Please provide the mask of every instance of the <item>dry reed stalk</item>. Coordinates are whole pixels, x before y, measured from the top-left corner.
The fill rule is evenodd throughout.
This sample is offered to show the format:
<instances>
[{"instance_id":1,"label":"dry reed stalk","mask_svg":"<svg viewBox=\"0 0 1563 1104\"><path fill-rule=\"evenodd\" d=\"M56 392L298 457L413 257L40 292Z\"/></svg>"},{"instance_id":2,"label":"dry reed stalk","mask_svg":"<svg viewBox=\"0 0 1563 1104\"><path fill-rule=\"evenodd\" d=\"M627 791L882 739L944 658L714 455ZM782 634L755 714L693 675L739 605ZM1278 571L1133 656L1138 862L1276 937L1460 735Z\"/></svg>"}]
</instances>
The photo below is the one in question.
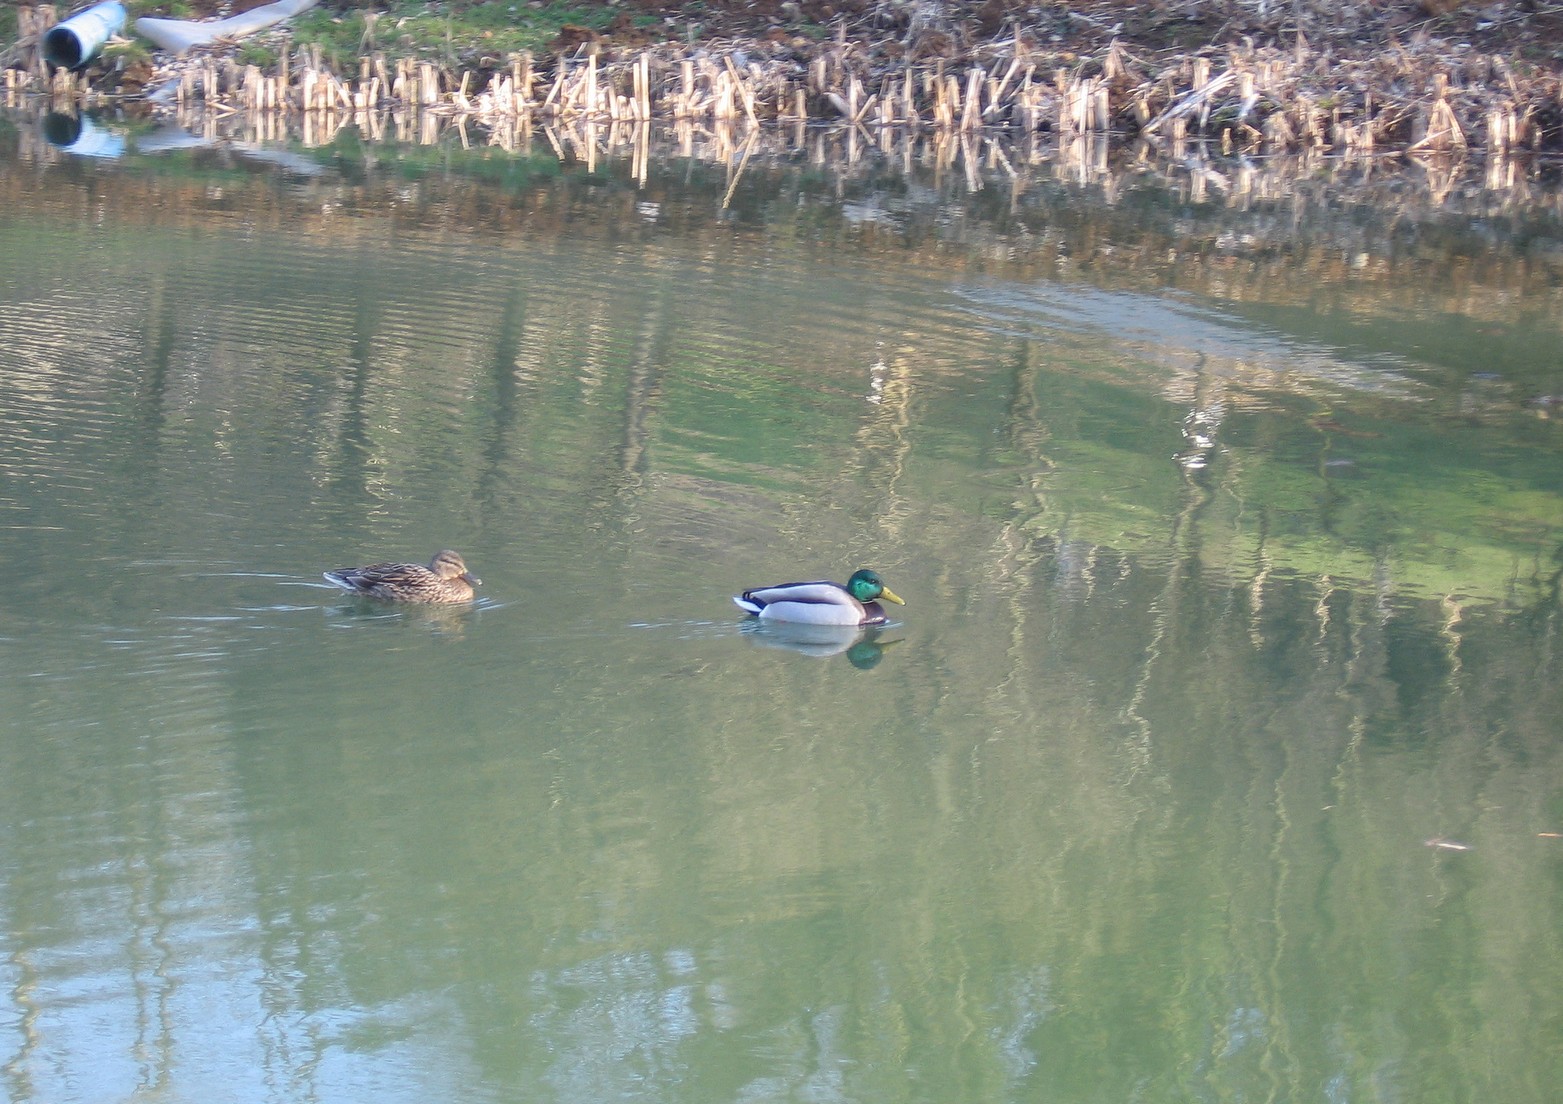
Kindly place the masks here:
<instances>
[{"instance_id":1,"label":"dry reed stalk","mask_svg":"<svg viewBox=\"0 0 1563 1104\"><path fill-rule=\"evenodd\" d=\"M982 69L974 67L969 70L960 125L961 130L971 130L978 124L980 115L979 111L981 95L982 81L985 75Z\"/></svg>"},{"instance_id":2,"label":"dry reed stalk","mask_svg":"<svg viewBox=\"0 0 1563 1104\"><path fill-rule=\"evenodd\" d=\"M759 125L759 120L756 114L753 95L748 83L739 73L730 55L724 55L724 60L727 72L734 84L747 116L752 124Z\"/></svg>"},{"instance_id":3,"label":"dry reed stalk","mask_svg":"<svg viewBox=\"0 0 1563 1104\"><path fill-rule=\"evenodd\" d=\"M557 111L557 106L563 94L565 75L564 68L562 64L556 72L555 77L550 89L541 106L545 111L551 108Z\"/></svg>"},{"instance_id":4,"label":"dry reed stalk","mask_svg":"<svg viewBox=\"0 0 1563 1104\"><path fill-rule=\"evenodd\" d=\"M1416 127L1421 136L1407 148L1407 153L1427 149L1443 152L1455 148L1465 149L1467 145L1464 133L1448 101L1448 75L1441 72L1434 76L1434 102L1431 108L1419 112Z\"/></svg>"},{"instance_id":5,"label":"dry reed stalk","mask_svg":"<svg viewBox=\"0 0 1563 1104\"><path fill-rule=\"evenodd\" d=\"M1314 148L1323 149L1331 148L1331 133L1329 125L1330 116L1323 108L1309 102L1307 106L1308 113L1306 117L1308 132L1311 137Z\"/></svg>"},{"instance_id":6,"label":"dry reed stalk","mask_svg":"<svg viewBox=\"0 0 1563 1104\"><path fill-rule=\"evenodd\" d=\"M1189 92L1178 98L1143 129L1145 134L1157 133L1168 121L1182 122L1189 114L1199 110L1203 119L1208 117L1208 108L1211 97L1231 83L1236 77L1235 71L1227 70L1213 79L1208 76L1208 60L1201 58L1196 62L1194 85Z\"/></svg>"},{"instance_id":7,"label":"dry reed stalk","mask_svg":"<svg viewBox=\"0 0 1563 1104\"><path fill-rule=\"evenodd\" d=\"M491 78L488 86L478 97L474 106L478 114L486 116L495 115L503 115L508 116L513 114L513 92L509 75L495 73Z\"/></svg>"},{"instance_id":8,"label":"dry reed stalk","mask_svg":"<svg viewBox=\"0 0 1563 1104\"><path fill-rule=\"evenodd\" d=\"M1142 133L1152 118L1152 114L1149 99L1149 87L1142 85L1135 89L1132 104L1136 126Z\"/></svg>"},{"instance_id":9,"label":"dry reed stalk","mask_svg":"<svg viewBox=\"0 0 1563 1104\"><path fill-rule=\"evenodd\" d=\"M649 54L644 52L637 58L633 69L634 113L637 120L648 120L651 114L650 95Z\"/></svg>"},{"instance_id":10,"label":"dry reed stalk","mask_svg":"<svg viewBox=\"0 0 1563 1104\"><path fill-rule=\"evenodd\" d=\"M1287 149L1295 148L1297 142L1297 136L1284 112L1277 111L1264 120L1264 140L1270 148Z\"/></svg>"},{"instance_id":11,"label":"dry reed stalk","mask_svg":"<svg viewBox=\"0 0 1563 1104\"><path fill-rule=\"evenodd\" d=\"M1426 132L1422 139L1408 147L1408 153L1425 148L1441 151L1446 151L1453 148L1465 148L1467 144L1463 130L1447 100L1439 99L1433 106L1426 120Z\"/></svg>"},{"instance_id":12,"label":"dry reed stalk","mask_svg":"<svg viewBox=\"0 0 1563 1104\"><path fill-rule=\"evenodd\" d=\"M932 81L932 93L934 101L934 126L942 131L953 128L959 106L960 93L958 81L954 76L946 76L942 73L942 63Z\"/></svg>"},{"instance_id":13,"label":"dry reed stalk","mask_svg":"<svg viewBox=\"0 0 1563 1104\"><path fill-rule=\"evenodd\" d=\"M1129 79L1129 71L1128 56L1118 39L1114 38L1103 61L1103 76L1109 83L1117 83Z\"/></svg>"},{"instance_id":14,"label":"dry reed stalk","mask_svg":"<svg viewBox=\"0 0 1563 1104\"><path fill-rule=\"evenodd\" d=\"M680 66L680 88L675 108L675 118L684 119L690 118L693 114L694 88L694 66L691 59L682 59Z\"/></svg>"},{"instance_id":15,"label":"dry reed stalk","mask_svg":"<svg viewBox=\"0 0 1563 1104\"><path fill-rule=\"evenodd\" d=\"M533 77L532 68L533 59L530 51L522 51L512 56L511 83L514 95L521 105L530 102Z\"/></svg>"},{"instance_id":16,"label":"dry reed stalk","mask_svg":"<svg viewBox=\"0 0 1563 1104\"><path fill-rule=\"evenodd\" d=\"M1259 98L1256 88L1256 78L1254 73L1245 69L1239 73L1238 83L1239 105L1237 120L1239 124L1244 123L1252 113Z\"/></svg>"},{"instance_id":17,"label":"dry reed stalk","mask_svg":"<svg viewBox=\"0 0 1563 1104\"><path fill-rule=\"evenodd\" d=\"M984 119L993 117L1000 107L1010 82L1020 69L1020 60L1018 56L1013 58L1002 79L998 81L996 85L991 86L989 92L989 104L983 113Z\"/></svg>"}]
</instances>

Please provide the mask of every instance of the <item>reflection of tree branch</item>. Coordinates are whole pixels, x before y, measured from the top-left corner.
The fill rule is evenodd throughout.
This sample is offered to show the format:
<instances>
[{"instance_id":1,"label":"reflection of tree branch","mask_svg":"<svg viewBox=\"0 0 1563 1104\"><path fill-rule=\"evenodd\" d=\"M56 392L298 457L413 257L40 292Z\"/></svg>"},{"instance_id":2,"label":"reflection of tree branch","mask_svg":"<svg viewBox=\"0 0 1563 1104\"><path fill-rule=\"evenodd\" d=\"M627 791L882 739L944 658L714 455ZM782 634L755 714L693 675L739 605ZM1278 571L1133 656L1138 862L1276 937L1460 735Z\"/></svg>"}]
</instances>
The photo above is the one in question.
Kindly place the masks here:
<instances>
[{"instance_id":1,"label":"reflection of tree branch","mask_svg":"<svg viewBox=\"0 0 1563 1104\"><path fill-rule=\"evenodd\" d=\"M494 395L489 440L483 452L483 467L477 481L479 502L491 508L497 508L498 491L509 482L504 470L509 451L507 441L517 432L520 413L516 373L526 319L525 282L517 280L501 311L490 365L494 382Z\"/></svg>"},{"instance_id":2,"label":"reflection of tree branch","mask_svg":"<svg viewBox=\"0 0 1563 1104\"><path fill-rule=\"evenodd\" d=\"M370 489L369 462L373 447L369 436L371 384L374 376L374 344L379 328L378 304L374 296L362 292L356 296L350 350L349 389L345 414L338 440L338 460L332 467L331 487L335 491L344 492L357 499L377 497ZM359 286L367 288L370 284L366 281Z\"/></svg>"},{"instance_id":3,"label":"reflection of tree branch","mask_svg":"<svg viewBox=\"0 0 1563 1104\"><path fill-rule=\"evenodd\" d=\"M652 432L652 419L660 401L667 313L663 285L658 284L658 292L646 305L646 311L642 316L632 362L626 383L624 437L620 455L620 469L638 484L649 467L648 451Z\"/></svg>"},{"instance_id":4,"label":"reflection of tree branch","mask_svg":"<svg viewBox=\"0 0 1563 1104\"><path fill-rule=\"evenodd\" d=\"M1156 664L1161 655L1161 645L1178 618L1183 580L1186 574L1198 581L1200 574L1200 552L1202 540L1198 521L1213 499L1208 486L1208 468L1202 463L1196 466L1180 462L1186 492L1182 506L1174 517L1170 537L1172 552L1166 583L1161 593L1152 603L1154 614L1154 630L1145 650L1142 672L1123 714L1139 731L1137 770L1149 766L1152 754L1153 734L1149 721L1140 711ZM1195 391L1195 412L1220 409L1219 384L1205 385L1202 359ZM1202 451L1213 451L1217 423L1207 424L1201 426L1212 438Z\"/></svg>"},{"instance_id":5,"label":"reflection of tree branch","mask_svg":"<svg viewBox=\"0 0 1563 1104\"><path fill-rule=\"evenodd\" d=\"M1122 715L1136 730L1138 737L1134 742L1134 767L1126 783L1142 770L1149 768L1152 757L1153 734L1150 722L1141 711L1155 666L1161 655L1161 645L1167 634L1176 612L1182 560L1176 558L1170 566L1166 583L1161 594L1150 604L1154 617L1152 634L1144 649L1140 675Z\"/></svg>"},{"instance_id":6,"label":"reflection of tree branch","mask_svg":"<svg viewBox=\"0 0 1563 1104\"><path fill-rule=\"evenodd\" d=\"M163 427L166 421L165 398L177 332L176 313L166 287L166 278L159 278L148 294L148 336L144 376L146 384L142 397L141 446L132 453L137 459L150 462L159 454Z\"/></svg>"},{"instance_id":7,"label":"reflection of tree branch","mask_svg":"<svg viewBox=\"0 0 1563 1104\"><path fill-rule=\"evenodd\" d=\"M873 461L868 482L873 492L876 505L874 516L884 542L894 545L901 540L909 513L907 505L898 492L912 448L912 441L907 431L913 422L912 409L917 390L915 370L909 357L897 355L887 360L881 355L870 368L869 416L862 420L856 434L857 448L855 453L862 461L853 472L853 478Z\"/></svg>"},{"instance_id":8,"label":"reflection of tree branch","mask_svg":"<svg viewBox=\"0 0 1563 1104\"><path fill-rule=\"evenodd\" d=\"M1460 601L1452 596L1445 596L1442 602L1444 613L1439 632L1441 638L1445 641L1448 660L1450 667L1448 679L1450 691L1458 692L1459 677L1463 669L1461 650L1463 638L1460 626L1463 619L1464 609Z\"/></svg>"},{"instance_id":9,"label":"reflection of tree branch","mask_svg":"<svg viewBox=\"0 0 1563 1104\"><path fill-rule=\"evenodd\" d=\"M1558 570L1548 575L1543 577L1543 588L1546 596L1540 604L1544 606L1549 605L1555 609L1559 608L1563 603L1559 601L1563 594L1563 544L1553 552L1553 561L1559 564Z\"/></svg>"},{"instance_id":10,"label":"reflection of tree branch","mask_svg":"<svg viewBox=\"0 0 1563 1104\"><path fill-rule=\"evenodd\" d=\"M989 576L997 591L1006 595L1010 611L1009 673L995 687L989 699L996 705L1013 689L1025 695L1031 684L1035 669L1026 642L1031 593L1038 568L1057 546L1057 537L1029 524L1047 511L1043 484L1033 476L1024 486L1032 501L1015 503L1016 516L1002 527L998 536L1003 551ZM1005 434L1012 449L1034 473L1039 468L1052 469L1042 454L1048 434L1038 393L1042 369L1030 358L1035 343L1024 341L1017 343L1009 402L1006 409Z\"/></svg>"}]
</instances>

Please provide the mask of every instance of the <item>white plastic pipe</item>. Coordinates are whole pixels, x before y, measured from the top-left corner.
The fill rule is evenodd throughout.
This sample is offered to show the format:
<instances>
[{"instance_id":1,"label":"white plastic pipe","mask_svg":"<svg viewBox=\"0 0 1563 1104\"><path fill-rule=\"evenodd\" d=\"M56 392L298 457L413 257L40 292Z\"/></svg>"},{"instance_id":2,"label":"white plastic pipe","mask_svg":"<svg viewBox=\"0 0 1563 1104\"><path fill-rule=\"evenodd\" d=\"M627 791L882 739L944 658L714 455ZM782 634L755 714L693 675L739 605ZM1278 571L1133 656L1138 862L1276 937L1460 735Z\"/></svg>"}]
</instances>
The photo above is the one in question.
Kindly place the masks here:
<instances>
[{"instance_id":1,"label":"white plastic pipe","mask_svg":"<svg viewBox=\"0 0 1563 1104\"><path fill-rule=\"evenodd\" d=\"M71 69L79 69L95 57L110 37L119 32L126 22L127 12L124 6L116 0L108 0L76 14L50 28L43 37L43 54L46 61L54 65Z\"/></svg>"},{"instance_id":2,"label":"white plastic pipe","mask_svg":"<svg viewBox=\"0 0 1563 1104\"><path fill-rule=\"evenodd\" d=\"M201 22L144 17L136 20L135 29L160 49L182 55L194 46L206 44L220 38L237 39L281 22L314 7L319 0L277 0L277 1L225 19Z\"/></svg>"}]
</instances>

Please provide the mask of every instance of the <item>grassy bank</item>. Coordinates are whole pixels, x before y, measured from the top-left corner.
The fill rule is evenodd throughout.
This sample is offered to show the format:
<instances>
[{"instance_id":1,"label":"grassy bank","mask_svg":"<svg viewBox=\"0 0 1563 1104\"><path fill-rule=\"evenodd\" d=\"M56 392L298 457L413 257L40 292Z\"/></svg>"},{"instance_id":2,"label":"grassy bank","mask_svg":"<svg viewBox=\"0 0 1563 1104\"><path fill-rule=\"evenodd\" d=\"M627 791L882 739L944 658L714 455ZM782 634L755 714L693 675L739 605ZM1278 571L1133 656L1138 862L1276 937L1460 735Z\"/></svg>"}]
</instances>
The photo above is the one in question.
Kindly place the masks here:
<instances>
[{"instance_id":1,"label":"grassy bank","mask_svg":"<svg viewBox=\"0 0 1563 1104\"><path fill-rule=\"evenodd\" d=\"M49 73L29 46L53 10L16 8L6 83L11 92L46 91L87 100L205 102L225 110L357 111L409 108L487 118L847 121L868 129L889 126L1056 134L1113 133L1176 142L1193 135L1215 140L1227 151L1374 150L1563 150L1563 9L1423 1L1356 7L1337 1L1191 3L1177 10L1107 0L1059 9L1024 5L1015 0L838 0L715 0L684 4L646 0L388 1L377 5L329 0L287 26L180 59L153 54L143 43L116 46L82 75ZM254 6L259 0L191 0L160 7L138 0L136 11L199 18Z\"/></svg>"}]
</instances>

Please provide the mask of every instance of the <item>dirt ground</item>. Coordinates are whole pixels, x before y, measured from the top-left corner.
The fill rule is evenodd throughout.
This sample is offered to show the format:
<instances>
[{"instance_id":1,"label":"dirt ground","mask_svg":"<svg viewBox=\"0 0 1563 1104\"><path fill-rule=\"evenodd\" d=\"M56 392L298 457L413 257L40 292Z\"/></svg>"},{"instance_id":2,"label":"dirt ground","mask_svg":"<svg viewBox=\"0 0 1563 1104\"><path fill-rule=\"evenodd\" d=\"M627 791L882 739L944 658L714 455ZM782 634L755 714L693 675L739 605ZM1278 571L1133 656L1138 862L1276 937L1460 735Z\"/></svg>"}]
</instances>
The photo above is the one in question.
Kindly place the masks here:
<instances>
[{"instance_id":1,"label":"dirt ground","mask_svg":"<svg viewBox=\"0 0 1563 1104\"><path fill-rule=\"evenodd\" d=\"M788 35L799 14L812 23L843 27L849 39L892 57L956 57L976 44L1014 35L1016 27L1031 48L1088 51L1105 48L1115 37L1127 46L1150 52L1188 52L1228 43L1294 45L1300 27L1308 44L1346 51L1376 50L1416 36L1444 38L1476 49L1552 65L1563 62L1563 7L1532 2L1471 3L1460 0L1407 0L1354 4L1328 0L1308 0L1271 6L1287 18L1259 18L1257 3L1087 0L1056 5L1023 0L711 0L691 4L654 0L625 0L632 9L661 16L678 26L699 22L707 36L772 40Z\"/></svg>"},{"instance_id":2,"label":"dirt ground","mask_svg":"<svg viewBox=\"0 0 1563 1104\"><path fill-rule=\"evenodd\" d=\"M572 49L582 38L600 41L606 48L636 48L661 39L687 40L692 28L700 39L753 42L774 48L808 44L808 26L834 28L866 53L887 60L961 57L979 44L1020 34L1028 48L1081 53L1102 50L1115 38L1129 48L1153 54L1189 53L1229 44L1294 46L1300 30L1307 45L1351 56L1394 48L1399 42L1442 39L1459 48L1492 53L1545 68L1563 68L1563 6L1535 0L1388 0L1354 3L1349 0L1300 0L1274 4L1267 18L1258 0L1158 0L1146 4L1123 0L1084 0L1063 4L1018 0L603 0L623 13L604 34L574 27L555 43L557 49ZM192 0L193 19L246 11L270 0ZM322 6L343 11L373 6L361 0L322 0ZM665 32L636 25L636 15L658 18Z\"/></svg>"}]
</instances>

